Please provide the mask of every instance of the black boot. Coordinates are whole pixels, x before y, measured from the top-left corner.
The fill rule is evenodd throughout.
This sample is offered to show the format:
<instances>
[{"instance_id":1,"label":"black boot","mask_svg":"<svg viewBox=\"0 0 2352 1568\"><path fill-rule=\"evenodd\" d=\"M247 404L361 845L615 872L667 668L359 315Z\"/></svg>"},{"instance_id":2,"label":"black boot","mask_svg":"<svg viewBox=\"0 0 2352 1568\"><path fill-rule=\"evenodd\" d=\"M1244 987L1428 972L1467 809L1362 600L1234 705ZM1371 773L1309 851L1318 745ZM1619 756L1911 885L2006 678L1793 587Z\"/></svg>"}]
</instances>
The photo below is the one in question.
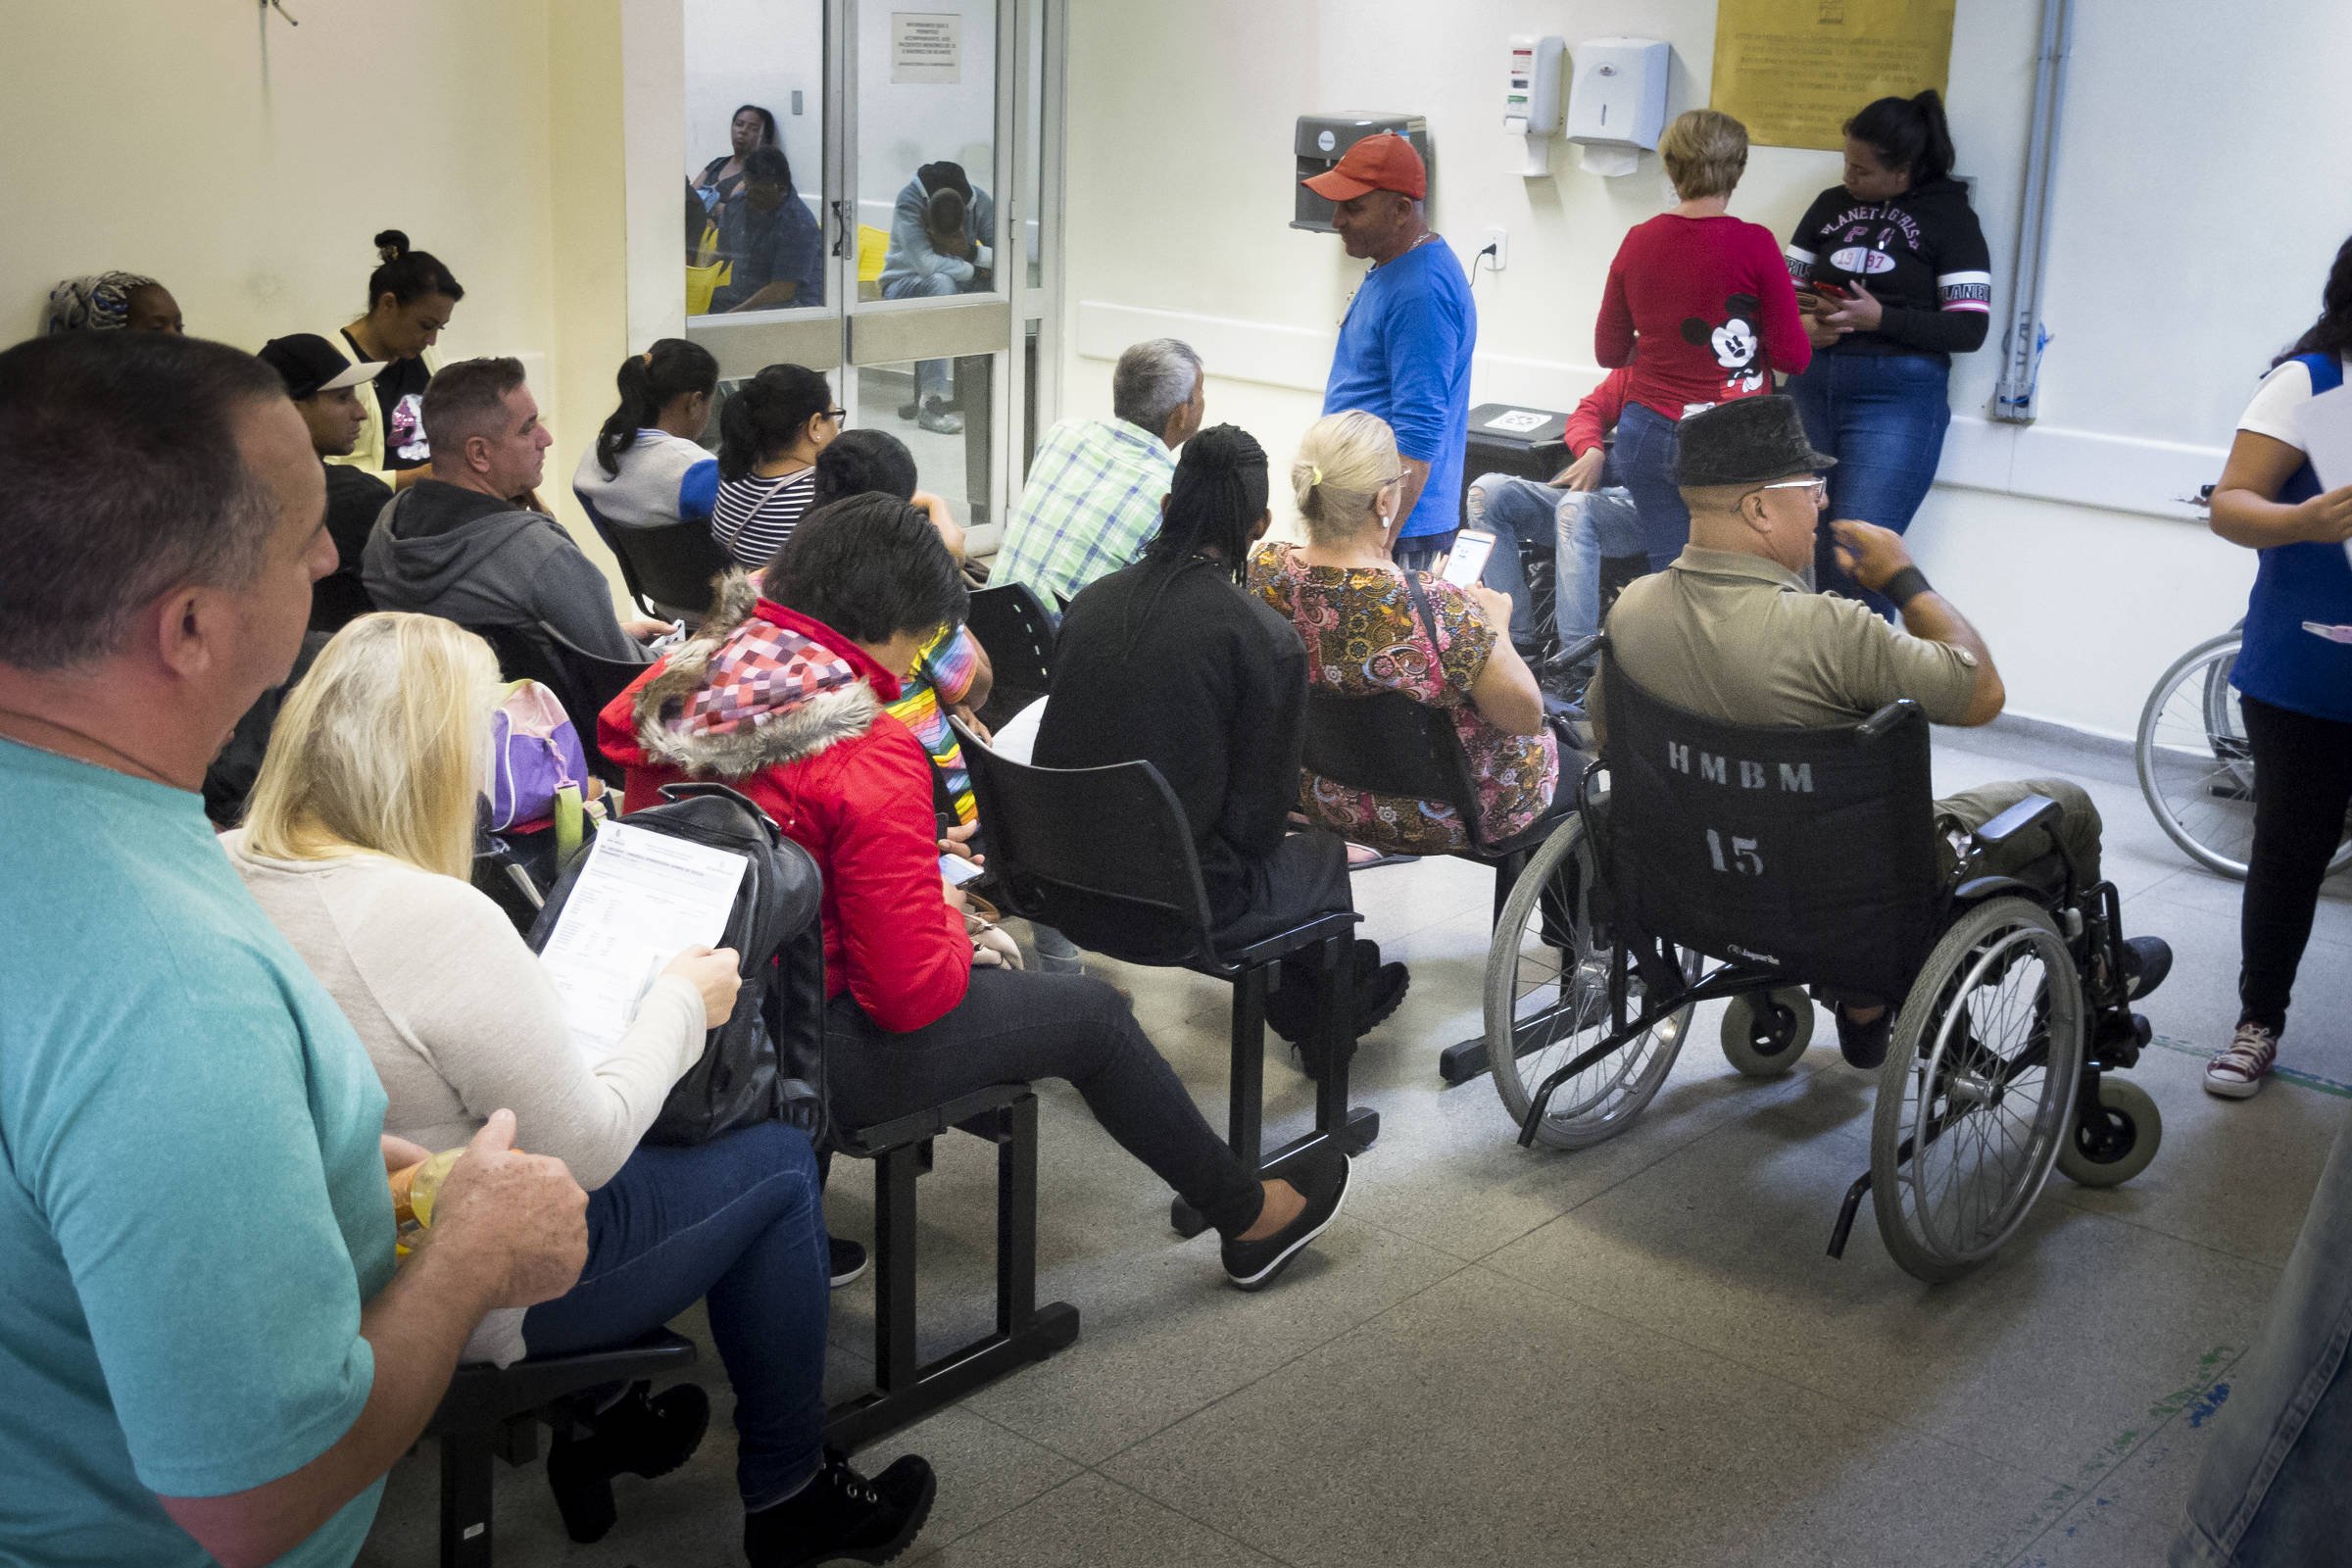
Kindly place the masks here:
<instances>
[{"instance_id":1,"label":"black boot","mask_svg":"<svg viewBox=\"0 0 2352 1568\"><path fill-rule=\"evenodd\" d=\"M560 1430L551 1447L547 1467L549 1483L570 1540L583 1544L602 1540L616 1520L611 1480L625 1471L650 1479L671 1472L693 1455L708 1428L710 1410L708 1395L696 1384L682 1383L650 1397L650 1382L633 1384L619 1400L594 1417L586 1437L573 1438Z\"/></svg>"},{"instance_id":2,"label":"black boot","mask_svg":"<svg viewBox=\"0 0 2352 1568\"><path fill-rule=\"evenodd\" d=\"M847 1559L879 1566L898 1556L914 1541L931 1510L937 1480L926 1459L906 1455L869 1481L851 1468L840 1453L828 1450L825 1465L801 1493L777 1504L746 1515L744 1548L753 1568L791 1568Z\"/></svg>"}]
</instances>

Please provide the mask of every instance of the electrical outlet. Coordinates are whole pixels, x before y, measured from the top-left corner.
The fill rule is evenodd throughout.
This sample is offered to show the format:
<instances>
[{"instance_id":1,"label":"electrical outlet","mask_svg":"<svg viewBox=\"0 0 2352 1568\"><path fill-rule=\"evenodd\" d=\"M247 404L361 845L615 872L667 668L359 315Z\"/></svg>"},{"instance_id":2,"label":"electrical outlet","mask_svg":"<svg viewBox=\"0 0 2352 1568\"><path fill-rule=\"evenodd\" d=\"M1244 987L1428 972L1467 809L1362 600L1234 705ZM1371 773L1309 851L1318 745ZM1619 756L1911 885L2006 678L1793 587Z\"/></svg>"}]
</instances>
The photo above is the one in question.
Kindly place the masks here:
<instances>
[{"instance_id":1,"label":"electrical outlet","mask_svg":"<svg viewBox=\"0 0 2352 1568\"><path fill-rule=\"evenodd\" d=\"M1487 228L1484 232L1481 253L1491 248L1493 255L1488 259L1492 270L1499 273L1507 266L1508 237L1506 228L1496 226Z\"/></svg>"}]
</instances>

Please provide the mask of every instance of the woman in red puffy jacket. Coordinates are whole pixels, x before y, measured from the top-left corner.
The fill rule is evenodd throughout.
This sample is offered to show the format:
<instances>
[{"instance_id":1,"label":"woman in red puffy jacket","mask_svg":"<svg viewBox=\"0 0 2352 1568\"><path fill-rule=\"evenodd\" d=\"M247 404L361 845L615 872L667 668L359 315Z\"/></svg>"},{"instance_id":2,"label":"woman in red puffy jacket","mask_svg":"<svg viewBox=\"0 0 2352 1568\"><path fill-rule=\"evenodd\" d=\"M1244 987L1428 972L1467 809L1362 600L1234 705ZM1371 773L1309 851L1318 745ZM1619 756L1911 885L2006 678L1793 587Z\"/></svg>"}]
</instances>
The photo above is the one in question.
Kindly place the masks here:
<instances>
[{"instance_id":1,"label":"woman in red puffy jacket","mask_svg":"<svg viewBox=\"0 0 2352 1568\"><path fill-rule=\"evenodd\" d=\"M867 1126L995 1083L1058 1076L1075 1085L1102 1126L1220 1231L1226 1273L1241 1288L1261 1289L1333 1219L1348 1183L1347 1161L1335 1152L1291 1182L1253 1178L1210 1128L1115 989L1092 977L975 966L958 895L940 875L929 760L913 734L884 710L921 648L965 612L966 594L958 568L924 514L889 495L849 497L808 515L765 572L759 594L740 573L726 579L701 632L607 707L598 723L601 748L626 770L625 808L654 805L662 783L715 777L747 795L815 858L823 874L822 921L829 1005L828 1088L838 1116Z\"/></svg>"}]
</instances>

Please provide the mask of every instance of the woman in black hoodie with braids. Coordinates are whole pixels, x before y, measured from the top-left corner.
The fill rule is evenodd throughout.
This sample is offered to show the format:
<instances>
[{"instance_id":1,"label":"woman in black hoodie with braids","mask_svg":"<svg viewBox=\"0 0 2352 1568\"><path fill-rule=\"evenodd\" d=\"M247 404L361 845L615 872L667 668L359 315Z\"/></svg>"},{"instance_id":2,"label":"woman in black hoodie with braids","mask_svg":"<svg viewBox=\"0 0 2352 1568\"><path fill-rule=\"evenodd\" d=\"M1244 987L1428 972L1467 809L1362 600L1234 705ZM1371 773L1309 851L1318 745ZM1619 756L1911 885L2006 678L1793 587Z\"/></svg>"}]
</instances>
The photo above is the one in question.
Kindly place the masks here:
<instances>
[{"instance_id":1,"label":"woman in black hoodie with braids","mask_svg":"<svg viewBox=\"0 0 2352 1568\"><path fill-rule=\"evenodd\" d=\"M1948 379L1951 356L1981 348L1989 322L1989 253L1963 184L1950 176L1955 155L1940 99L1932 89L1909 99L1880 98L1845 123L1844 181L1816 197L1785 250L1815 354L1808 368L1787 383L1815 448L1839 460L1830 472L1829 516L1859 519L1903 532L1933 483L1949 416ZM1839 570L1825 528L1815 566L1819 587L1864 601L1892 620L1892 607Z\"/></svg>"},{"instance_id":2,"label":"woman in black hoodie with braids","mask_svg":"<svg viewBox=\"0 0 2352 1568\"><path fill-rule=\"evenodd\" d=\"M1328 911L1352 908L1344 841L1325 830L1287 834L1287 816L1298 799L1307 688L1306 652L1289 621L1238 584L1251 546L1270 525L1268 460L1258 442L1236 426L1204 428L1184 447L1158 528L1138 564L1096 581L1069 603L1057 643L1054 684L1032 756L1041 766L1083 767L1142 760L1153 762L1178 798L1193 833L1220 947L1240 947ZM1356 942L1355 1031L1359 1035L1395 1010L1409 983L1402 963L1381 964L1376 943ZM1310 1027L1311 962L1303 961L1269 1000L1268 1022L1288 1040L1301 1041ZM1062 931L1083 948L1141 959L1114 912L1098 920L1064 919Z\"/></svg>"}]
</instances>

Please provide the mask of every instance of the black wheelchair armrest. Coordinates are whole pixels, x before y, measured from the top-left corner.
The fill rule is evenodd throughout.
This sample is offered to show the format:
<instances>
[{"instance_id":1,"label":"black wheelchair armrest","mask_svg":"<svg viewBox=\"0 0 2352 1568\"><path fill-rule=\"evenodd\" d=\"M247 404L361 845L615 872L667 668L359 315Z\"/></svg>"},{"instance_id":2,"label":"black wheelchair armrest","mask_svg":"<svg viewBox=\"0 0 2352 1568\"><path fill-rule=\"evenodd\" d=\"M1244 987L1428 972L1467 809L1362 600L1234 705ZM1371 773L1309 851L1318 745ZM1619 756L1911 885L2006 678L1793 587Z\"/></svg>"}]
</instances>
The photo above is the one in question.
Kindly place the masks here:
<instances>
[{"instance_id":1,"label":"black wheelchair armrest","mask_svg":"<svg viewBox=\"0 0 2352 1568\"><path fill-rule=\"evenodd\" d=\"M1889 733L1913 713L1921 711L1917 703L1907 698L1900 699L1882 708L1856 726L1853 736L1858 744L1873 744Z\"/></svg>"},{"instance_id":2,"label":"black wheelchair armrest","mask_svg":"<svg viewBox=\"0 0 2352 1568\"><path fill-rule=\"evenodd\" d=\"M2030 796L1973 831L1972 841L1977 847L1985 848L1999 845L2021 833L2036 827L2056 824L2063 810L2057 802L2043 796Z\"/></svg>"},{"instance_id":3,"label":"black wheelchair armrest","mask_svg":"<svg viewBox=\"0 0 2352 1568\"><path fill-rule=\"evenodd\" d=\"M1559 667L1566 668L1582 663L1594 657L1605 647L1607 640L1605 633L1596 632L1570 644L1557 655L1555 662Z\"/></svg>"}]
</instances>

